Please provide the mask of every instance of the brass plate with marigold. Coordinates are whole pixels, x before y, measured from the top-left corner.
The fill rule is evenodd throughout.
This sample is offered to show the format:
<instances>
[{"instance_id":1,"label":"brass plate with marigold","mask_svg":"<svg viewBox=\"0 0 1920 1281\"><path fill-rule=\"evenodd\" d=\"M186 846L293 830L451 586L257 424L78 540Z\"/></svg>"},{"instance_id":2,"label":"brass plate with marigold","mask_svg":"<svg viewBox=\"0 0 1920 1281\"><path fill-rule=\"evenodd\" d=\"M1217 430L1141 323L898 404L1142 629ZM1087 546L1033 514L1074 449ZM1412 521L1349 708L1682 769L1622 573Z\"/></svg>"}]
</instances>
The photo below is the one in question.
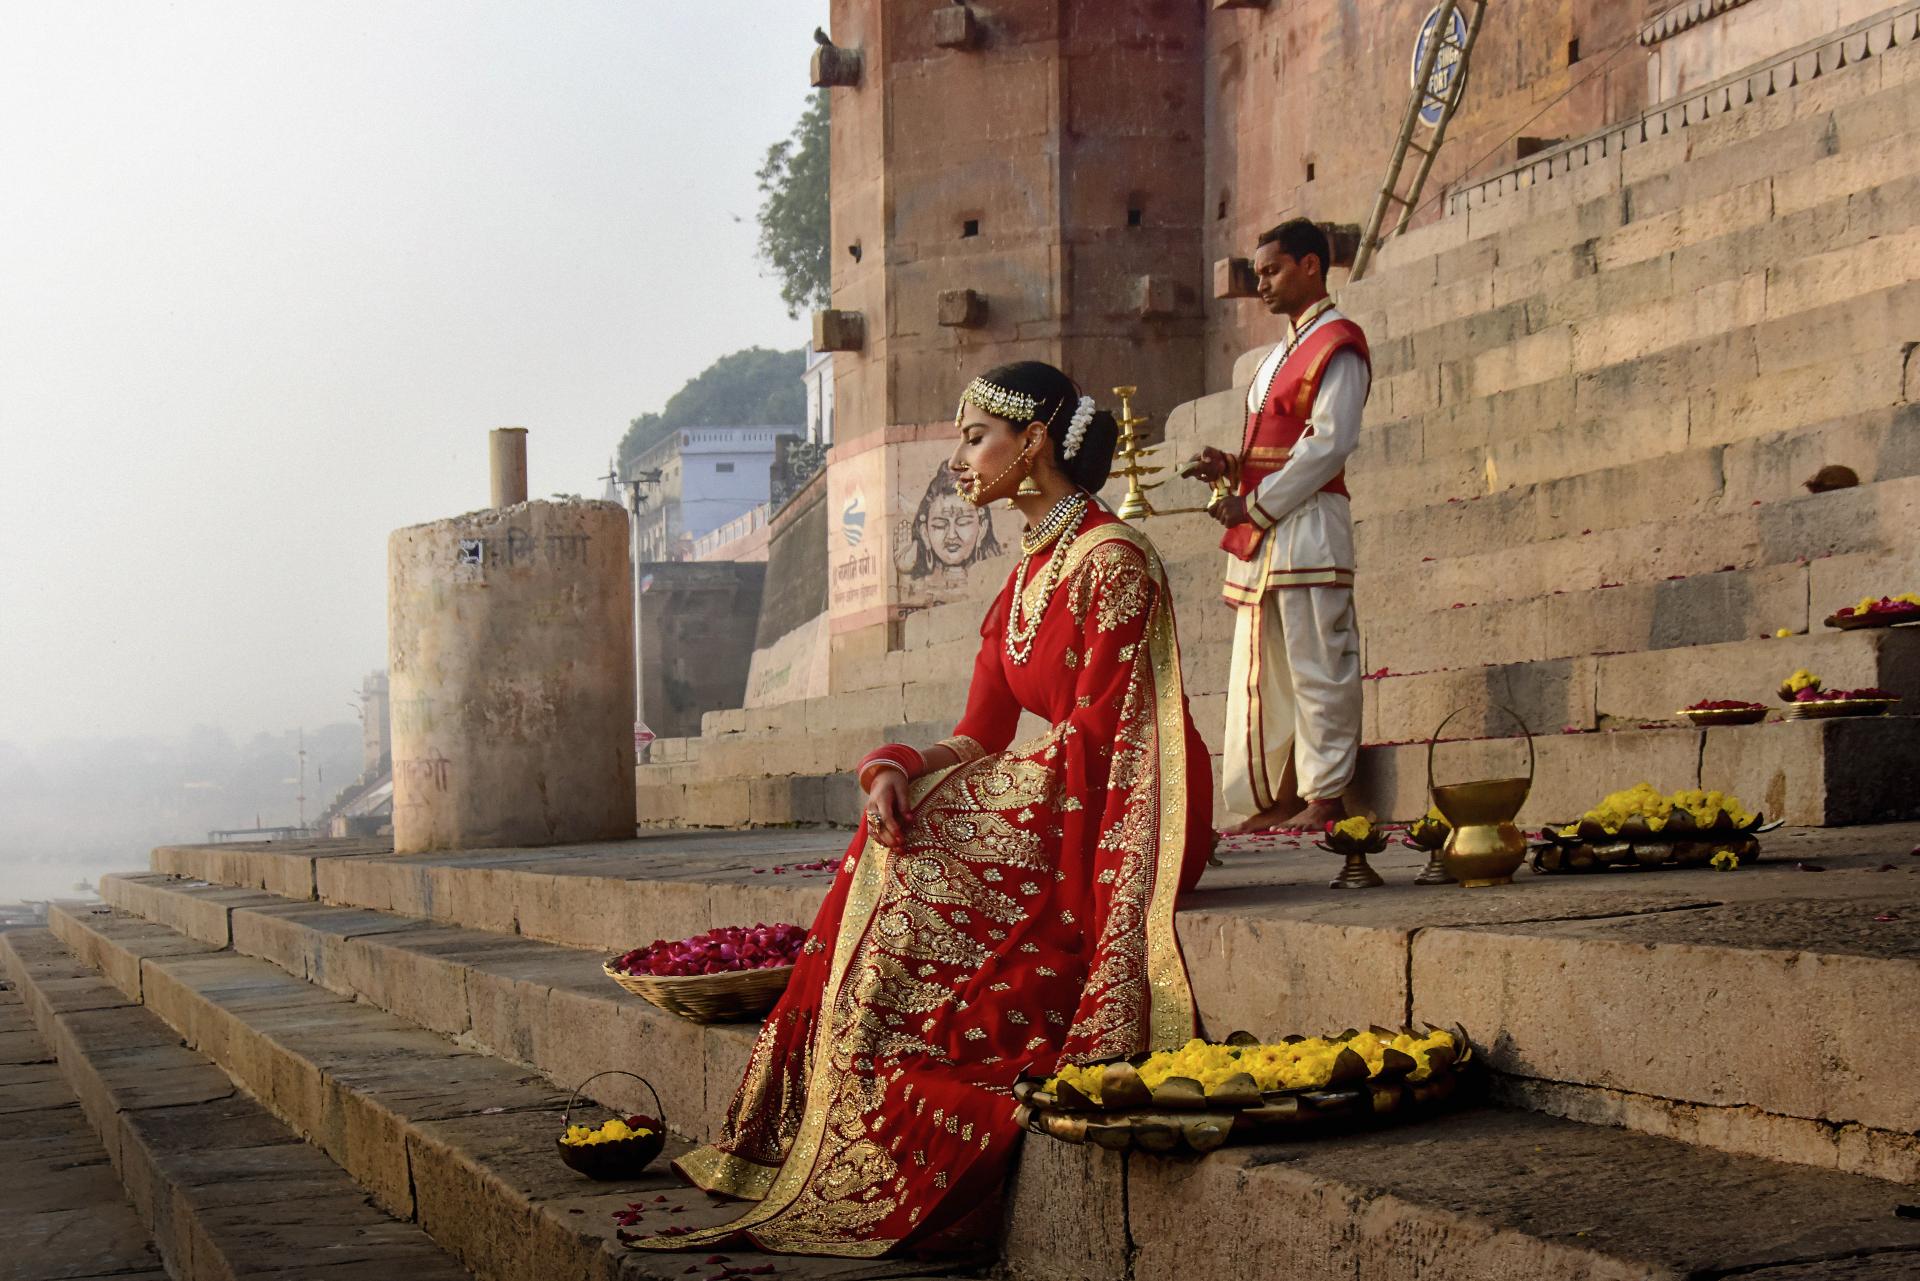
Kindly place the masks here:
<instances>
[{"instance_id":1,"label":"brass plate with marigold","mask_svg":"<svg viewBox=\"0 0 1920 1281\"><path fill-rule=\"evenodd\" d=\"M1760 853L1758 835L1782 825L1766 823L1763 815L1748 812L1736 797L1716 791L1688 789L1666 796L1644 783L1612 794L1574 823L1546 826L1532 852L1534 871L1547 874L1704 867L1732 870L1758 860Z\"/></svg>"},{"instance_id":2,"label":"brass plate with marigold","mask_svg":"<svg viewBox=\"0 0 1920 1281\"><path fill-rule=\"evenodd\" d=\"M1333 1038L1291 1036L1269 1045L1242 1031L1221 1042L1192 1041L1178 1050L1064 1067L1053 1077L1023 1076L1013 1085L1021 1127L1068 1142L1153 1153L1206 1152L1232 1142L1258 1142L1343 1131L1437 1110L1459 1097L1475 1066L1470 1042L1462 1029L1350 1029Z\"/></svg>"}]
</instances>

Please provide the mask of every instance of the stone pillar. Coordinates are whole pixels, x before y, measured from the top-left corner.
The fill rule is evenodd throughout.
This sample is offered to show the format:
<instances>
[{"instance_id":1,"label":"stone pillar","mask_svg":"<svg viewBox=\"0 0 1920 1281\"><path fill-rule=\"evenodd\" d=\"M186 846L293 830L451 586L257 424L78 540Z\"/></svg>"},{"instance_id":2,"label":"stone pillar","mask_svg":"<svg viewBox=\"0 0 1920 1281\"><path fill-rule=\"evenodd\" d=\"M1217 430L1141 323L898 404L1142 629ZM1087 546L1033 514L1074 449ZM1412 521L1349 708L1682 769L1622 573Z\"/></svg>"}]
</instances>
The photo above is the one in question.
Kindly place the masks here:
<instances>
[{"instance_id":1,"label":"stone pillar","mask_svg":"<svg viewBox=\"0 0 1920 1281\"><path fill-rule=\"evenodd\" d=\"M489 434L491 505L496 508L511 506L528 501L526 428L510 427L491 430Z\"/></svg>"},{"instance_id":2,"label":"stone pillar","mask_svg":"<svg viewBox=\"0 0 1920 1281\"><path fill-rule=\"evenodd\" d=\"M535 501L396 530L390 537L389 648L395 849L399 852L565 843L633 836L633 629L627 514L618 504L596 501Z\"/></svg>"}]
</instances>

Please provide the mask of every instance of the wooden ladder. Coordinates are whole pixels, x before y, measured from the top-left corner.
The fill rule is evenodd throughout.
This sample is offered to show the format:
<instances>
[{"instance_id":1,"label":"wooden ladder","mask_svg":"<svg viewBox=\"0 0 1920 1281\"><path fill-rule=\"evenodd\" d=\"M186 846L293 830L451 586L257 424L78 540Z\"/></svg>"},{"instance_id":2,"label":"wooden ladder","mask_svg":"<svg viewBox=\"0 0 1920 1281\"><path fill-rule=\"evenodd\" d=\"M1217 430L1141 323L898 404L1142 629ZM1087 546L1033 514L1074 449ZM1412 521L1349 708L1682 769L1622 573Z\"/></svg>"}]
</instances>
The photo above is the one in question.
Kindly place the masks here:
<instances>
[{"instance_id":1,"label":"wooden ladder","mask_svg":"<svg viewBox=\"0 0 1920 1281\"><path fill-rule=\"evenodd\" d=\"M1388 236L1404 232L1411 221L1452 118L1464 96L1471 52L1476 42L1486 10L1485 0L1442 0L1430 16L1433 35L1427 39L1414 74L1414 87L1377 201L1362 233L1349 280L1359 280L1364 274L1374 254ZM1421 157L1404 195L1400 190L1401 177L1410 150ZM1436 92L1435 71L1450 65L1455 69ZM1413 140L1423 124L1433 131L1425 146ZM1456 17L1469 9L1463 36L1456 38ZM1398 221L1390 233L1383 230L1396 204L1400 209Z\"/></svg>"}]
</instances>

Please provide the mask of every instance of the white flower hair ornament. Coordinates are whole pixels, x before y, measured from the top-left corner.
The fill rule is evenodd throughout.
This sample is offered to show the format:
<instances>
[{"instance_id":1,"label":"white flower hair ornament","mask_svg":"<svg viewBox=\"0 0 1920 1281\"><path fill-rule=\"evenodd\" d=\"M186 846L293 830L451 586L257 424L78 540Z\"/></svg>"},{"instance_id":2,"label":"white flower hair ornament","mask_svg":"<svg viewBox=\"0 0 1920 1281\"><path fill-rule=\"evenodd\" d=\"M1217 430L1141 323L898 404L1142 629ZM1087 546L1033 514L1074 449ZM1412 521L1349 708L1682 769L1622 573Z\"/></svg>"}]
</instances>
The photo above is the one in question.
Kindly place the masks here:
<instances>
[{"instance_id":1,"label":"white flower hair ornament","mask_svg":"<svg viewBox=\"0 0 1920 1281\"><path fill-rule=\"evenodd\" d=\"M1071 460L1080 449L1095 410L1095 400L1089 396L1082 396L1068 425L1062 441L1062 460Z\"/></svg>"}]
</instances>

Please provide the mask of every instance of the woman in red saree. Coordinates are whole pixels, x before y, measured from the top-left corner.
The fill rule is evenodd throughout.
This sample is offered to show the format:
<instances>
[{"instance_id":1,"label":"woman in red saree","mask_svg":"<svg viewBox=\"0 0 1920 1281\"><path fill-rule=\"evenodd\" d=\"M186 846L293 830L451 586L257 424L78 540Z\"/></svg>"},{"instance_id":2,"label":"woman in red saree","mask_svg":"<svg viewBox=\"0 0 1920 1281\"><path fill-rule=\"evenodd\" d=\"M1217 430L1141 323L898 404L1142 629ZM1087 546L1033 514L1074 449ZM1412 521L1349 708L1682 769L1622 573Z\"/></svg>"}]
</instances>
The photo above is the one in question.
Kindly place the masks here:
<instances>
[{"instance_id":1,"label":"woman in red saree","mask_svg":"<svg viewBox=\"0 0 1920 1281\"><path fill-rule=\"evenodd\" d=\"M962 399L951 466L976 505L1010 497L1029 519L1018 569L987 613L965 714L953 736L922 754L896 745L875 753L861 770L867 809L780 1002L763 1025L720 1141L682 1156L675 1168L702 1189L758 1202L739 1219L711 1230L635 1243L656 1249L702 1248L745 1239L767 1251L857 1257L961 1245L982 1226L959 1220L995 1198L1020 1141L1009 1090L1018 1073L1182 1044L1196 1032L1193 1001L1173 927L1175 895L1195 882L1212 849L1211 761L1186 708L1168 581L1151 543L1090 498L1110 472L1117 426L1056 369L1027 361L976 378ZM1010 746L1023 708L1051 726L1031 742Z\"/></svg>"}]
</instances>

